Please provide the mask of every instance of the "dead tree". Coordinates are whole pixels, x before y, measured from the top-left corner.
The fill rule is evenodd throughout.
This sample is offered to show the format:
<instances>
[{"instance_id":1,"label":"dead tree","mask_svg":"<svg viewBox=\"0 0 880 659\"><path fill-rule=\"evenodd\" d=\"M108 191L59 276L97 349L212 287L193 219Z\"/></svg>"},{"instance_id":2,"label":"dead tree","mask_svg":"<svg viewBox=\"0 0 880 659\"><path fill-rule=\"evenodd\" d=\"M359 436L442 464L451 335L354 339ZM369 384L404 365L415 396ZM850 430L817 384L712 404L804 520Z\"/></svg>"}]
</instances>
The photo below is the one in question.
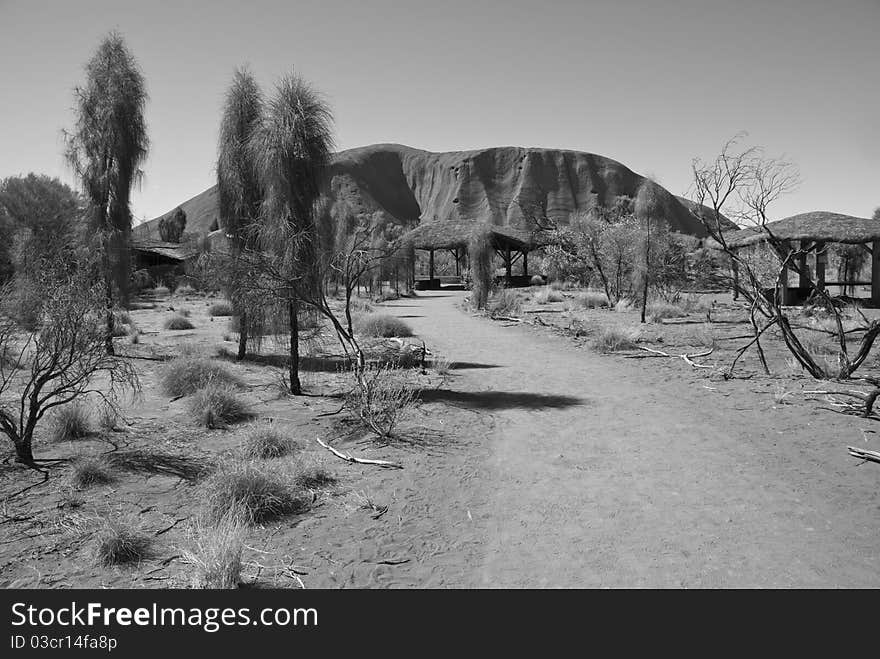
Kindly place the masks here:
<instances>
[{"instance_id":1,"label":"dead tree","mask_svg":"<svg viewBox=\"0 0 880 659\"><path fill-rule=\"evenodd\" d=\"M34 433L40 420L52 409L92 395L115 408L120 394L126 390L138 391L139 386L136 372L125 358L107 352L105 344L106 333L103 317L103 286L88 281L88 272L75 272L62 281L55 281L44 287L45 295L40 321L35 329L25 332L6 314L0 313L0 432L8 437L14 445L17 461L38 470L40 461L33 456ZM9 299L8 287L0 292L0 299Z\"/></svg>"}]
</instances>

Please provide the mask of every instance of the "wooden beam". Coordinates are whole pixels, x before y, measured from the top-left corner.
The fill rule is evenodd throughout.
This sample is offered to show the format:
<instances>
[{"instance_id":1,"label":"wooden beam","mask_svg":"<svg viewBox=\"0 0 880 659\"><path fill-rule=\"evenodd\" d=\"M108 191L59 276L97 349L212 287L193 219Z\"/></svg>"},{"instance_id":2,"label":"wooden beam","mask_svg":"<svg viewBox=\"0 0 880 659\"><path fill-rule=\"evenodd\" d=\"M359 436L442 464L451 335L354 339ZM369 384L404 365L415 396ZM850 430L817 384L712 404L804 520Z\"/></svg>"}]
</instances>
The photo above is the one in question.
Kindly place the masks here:
<instances>
[{"instance_id":1,"label":"wooden beam","mask_svg":"<svg viewBox=\"0 0 880 659\"><path fill-rule=\"evenodd\" d=\"M880 241L875 241L872 243L871 266L871 299L873 304L880 305Z\"/></svg>"},{"instance_id":2,"label":"wooden beam","mask_svg":"<svg viewBox=\"0 0 880 659\"><path fill-rule=\"evenodd\" d=\"M816 242L815 249L815 276L816 284L819 290L824 290L825 286L827 258L827 252L825 248L825 243L821 242Z\"/></svg>"},{"instance_id":3,"label":"wooden beam","mask_svg":"<svg viewBox=\"0 0 880 659\"><path fill-rule=\"evenodd\" d=\"M522 262L523 275L528 277L528 251L523 250L522 255L523 257Z\"/></svg>"},{"instance_id":4,"label":"wooden beam","mask_svg":"<svg viewBox=\"0 0 880 659\"><path fill-rule=\"evenodd\" d=\"M432 248L429 252L429 279L433 280L435 277L435 268L434 251Z\"/></svg>"},{"instance_id":5,"label":"wooden beam","mask_svg":"<svg viewBox=\"0 0 880 659\"><path fill-rule=\"evenodd\" d=\"M802 240L800 243L800 249L802 253L797 256L799 275L799 288L809 288L810 274L807 253L812 242ZM819 256L817 252L816 254L817 266Z\"/></svg>"}]
</instances>

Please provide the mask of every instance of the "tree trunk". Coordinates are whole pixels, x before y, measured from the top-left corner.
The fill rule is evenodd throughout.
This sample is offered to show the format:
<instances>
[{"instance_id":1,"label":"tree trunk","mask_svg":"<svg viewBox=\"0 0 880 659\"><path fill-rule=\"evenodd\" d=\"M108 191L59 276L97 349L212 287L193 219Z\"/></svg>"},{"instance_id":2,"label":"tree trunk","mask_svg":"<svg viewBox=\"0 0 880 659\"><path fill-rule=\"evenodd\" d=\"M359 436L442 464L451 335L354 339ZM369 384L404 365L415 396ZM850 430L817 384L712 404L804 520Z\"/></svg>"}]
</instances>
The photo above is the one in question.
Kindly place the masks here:
<instances>
[{"instance_id":1,"label":"tree trunk","mask_svg":"<svg viewBox=\"0 0 880 659\"><path fill-rule=\"evenodd\" d=\"M237 357L238 360L243 360L246 356L246 351L248 336L248 319L246 311L241 311L239 318L239 341Z\"/></svg>"},{"instance_id":2,"label":"tree trunk","mask_svg":"<svg viewBox=\"0 0 880 659\"><path fill-rule=\"evenodd\" d=\"M20 463L32 466L35 464L32 447L32 434L31 436L27 436L14 441L16 453L16 461Z\"/></svg>"},{"instance_id":3,"label":"tree trunk","mask_svg":"<svg viewBox=\"0 0 880 659\"><path fill-rule=\"evenodd\" d=\"M290 333L290 360L289 369L290 389L291 395L301 395L302 391L299 376L298 314L298 303L296 297L292 296L288 306Z\"/></svg>"},{"instance_id":4,"label":"tree trunk","mask_svg":"<svg viewBox=\"0 0 880 659\"><path fill-rule=\"evenodd\" d=\"M109 273L105 273L106 295L106 323L105 350L108 355L115 355L113 340L113 331L114 327L113 316L113 294L111 277Z\"/></svg>"}]
</instances>

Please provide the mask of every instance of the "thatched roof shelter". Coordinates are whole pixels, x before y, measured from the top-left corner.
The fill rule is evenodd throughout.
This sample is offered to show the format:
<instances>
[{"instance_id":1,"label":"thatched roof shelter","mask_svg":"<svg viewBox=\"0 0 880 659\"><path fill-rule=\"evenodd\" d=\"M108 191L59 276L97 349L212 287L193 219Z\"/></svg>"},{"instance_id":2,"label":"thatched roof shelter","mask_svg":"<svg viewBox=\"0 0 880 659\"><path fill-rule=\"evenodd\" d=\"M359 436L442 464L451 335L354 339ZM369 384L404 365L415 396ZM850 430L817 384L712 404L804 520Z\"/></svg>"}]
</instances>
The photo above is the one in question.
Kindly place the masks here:
<instances>
[{"instance_id":1,"label":"thatched roof shelter","mask_svg":"<svg viewBox=\"0 0 880 659\"><path fill-rule=\"evenodd\" d=\"M165 260L178 261L182 262L196 255L197 250L193 244L189 243L174 243L152 240L138 240L136 239L132 241L132 250L136 252L155 255Z\"/></svg>"},{"instance_id":2,"label":"thatched roof shelter","mask_svg":"<svg viewBox=\"0 0 880 659\"><path fill-rule=\"evenodd\" d=\"M766 227L778 238L782 240L862 244L880 240L880 220L862 218L824 211L814 211L793 216L780 220L767 223ZM728 245L734 249L762 242L767 237L760 227L750 227L724 235Z\"/></svg>"},{"instance_id":3,"label":"thatched roof shelter","mask_svg":"<svg viewBox=\"0 0 880 659\"><path fill-rule=\"evenodd\" d=\"M403 236L402 240L421 250L434 250L466 248L471 238L480 230L488 230L494 249L509 249L520 251L528 251L538 245L536 234L528 231L507 226L492 225L466 220L427 221Z\"/></svg>"}]
</instances>

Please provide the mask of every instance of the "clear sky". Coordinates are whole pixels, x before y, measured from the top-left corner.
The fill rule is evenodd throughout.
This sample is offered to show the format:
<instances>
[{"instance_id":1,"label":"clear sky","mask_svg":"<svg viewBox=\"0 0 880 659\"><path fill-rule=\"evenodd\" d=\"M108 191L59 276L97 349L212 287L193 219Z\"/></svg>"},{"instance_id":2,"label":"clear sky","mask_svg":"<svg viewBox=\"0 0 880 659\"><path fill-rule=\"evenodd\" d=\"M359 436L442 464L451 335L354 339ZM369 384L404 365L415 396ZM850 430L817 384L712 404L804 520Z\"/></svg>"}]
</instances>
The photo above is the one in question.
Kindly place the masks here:
<instances>
[{"instance_id":1,"label":"clear sky","mask_svg":"<svg viewBox=\"0 0 880 659\"><path fill-rule=\"evenodd\" d=\"M213 184L217 129L223 92L235 67L247 62L265 87L294 67L326 94L335 111L339 149L381 142L395 142L439 152L505 145L563 148L599 153L655 178L675 195L687 191L692 157L714 155L725 139L742 130L772 155L784 155L800 167L803 185L775 206L776 217L812 210L829 210L868 217L880 200L880 0L406 0L212 0L131 2L127 0L0 0L0 177L37 171L73 181L62 160L61 128L72 126L72 88L83 80L83 66L107 31L119 29L142 66L151 96L146 113L152 145L142 190L133 196L135 218L159 216Z\"/></svg>"}]
</instances>

